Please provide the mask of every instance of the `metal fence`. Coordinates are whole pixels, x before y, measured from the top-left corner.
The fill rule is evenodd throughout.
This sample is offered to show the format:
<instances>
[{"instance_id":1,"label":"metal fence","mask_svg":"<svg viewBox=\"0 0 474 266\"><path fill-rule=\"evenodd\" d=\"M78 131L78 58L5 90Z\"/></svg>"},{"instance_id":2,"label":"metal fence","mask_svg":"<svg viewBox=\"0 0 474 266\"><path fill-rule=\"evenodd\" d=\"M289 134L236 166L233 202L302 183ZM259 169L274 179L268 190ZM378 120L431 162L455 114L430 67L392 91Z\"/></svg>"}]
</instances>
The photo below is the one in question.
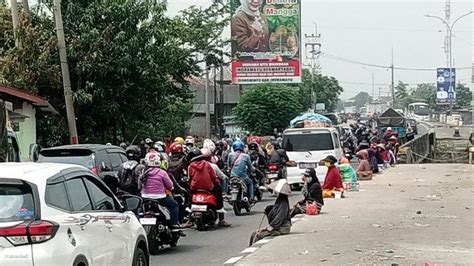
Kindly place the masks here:
<instances>
[{"instance_id":1,"label":"metal fence","mask_svg":"<svg viewBox=\"0 0 474 266\"><path fill-rule=\"evenodd\" d=\"M420 163L427 159L433 158L434 151L436 147L436 140L435 133L432 129L429 132L419 136L412 140L400 146L398 154L399 160L400 163L415 164Z\"/></svg>"}]
</instances>

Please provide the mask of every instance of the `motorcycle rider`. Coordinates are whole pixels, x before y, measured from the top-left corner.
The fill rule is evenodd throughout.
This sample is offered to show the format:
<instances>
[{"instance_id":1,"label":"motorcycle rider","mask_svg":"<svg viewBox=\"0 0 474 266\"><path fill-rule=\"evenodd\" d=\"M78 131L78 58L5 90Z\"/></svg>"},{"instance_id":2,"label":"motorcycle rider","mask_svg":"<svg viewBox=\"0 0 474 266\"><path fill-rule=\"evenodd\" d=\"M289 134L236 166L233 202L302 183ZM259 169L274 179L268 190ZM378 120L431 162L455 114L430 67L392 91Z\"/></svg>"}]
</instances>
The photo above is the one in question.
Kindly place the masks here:
<instances>
[{"instance_id":1,"label":"motorcycle rider","mask_svg":"<svg viewBox=\"0 0 474 266\"><path fill-rule=\"evenodd\" d=\"M187 136L185 140L185 148L188 152L195 148L195 138L192 136Z\"/></svg>"},{"instance_id":2,"label":"motorcycle rider","mask_svg":"<svg viewBox=\"0 0 474 266\"><path fill-rule=\"evenodd\" d=\"M270 163L279 163L278 179L286 178L286 177L284 173L284 167L286 167L286 163L290 160L289 159L286 152L281 146L279 141L277 140L276 140L272 142L273 150L270 155Z\"/></svg>"},{"instance_id":3,"label":"motorcycle rider","mask_svg":"<svg viewBox=\"0 0 474 266\"><path fill-rule=\"evenodd\" d=\"M218 177L215 171L211 165L206 159L206 158L199 149L194 149L188 154L187 158L190 163L188 168L188 172L190 180L190 187L192 192L195 192L199 190L203 190L208 191L213 194L216 198L217 203L216 208L219 215L219 221L218 225L227 227L231 225L224 220L224 215L225 211L223 207L223 201L221 185Z\"/></svg>"},{"instance_id":4,"label":"motorcycle rider","mask_svg":"<svg viewBox=\"0 0 474 266\"><path fill-rule=\"evenodd\" d=\"M141 197L145 198L154 199L158 201L160 205L162 205L168 208L170 212L172 226L175 230L181 228L179 221L179 210L177 202L170 195L173 188L173 183L168 174L168 173L160 168L161 162L159 153L152 151L145 156L145 161L147 166L146 170L141 172L139 179L139 188L141 191Z\"/></svg>"},{"instance_id":5,"label":"motorcycle rider","mask_svg":"<svg viewBox=\"0 0 474 266\"><path fill-rule=\"evenodd\" d=\"M133 195L139 195L138 184L138 179L139 173L143 171L146 167L142 164L140 164L140 155L141 151L139 147L134 145L130 145L126 150L127 157L129 161L122 163L119 168L117 176L120 183L120 189Z\"/></svg>"},{"instance_id":6,"label":"motorcycle rider","mask_svg":"<svg viewBox=\"0 0 474 266\"><path fill-rule=\"evenodd\" d=\"M229 169L230 177L237 177L243 181L244 181L247 186L247 195L250 202L254 202L254 183L250 176L253 171L253 167L251 161L250 156L244 152L245 147L244 143L240 140L235 140L232 146L233 151L228 157L228 165Z\"/></svg>"},{"instance_id":7,"label":"motorcycle rider","mask_svg":"<svg viewBox=\"0 0 474 266\"><path fill-rule=\"evenodd\" d=\"M185 182L184 182L183 178L185 174L185 170L187 169L187 164L186 157L184 153L184 149L183 145L177 142L175 142L170 145L170 157L169 172L173 175L180 185L187 187L187 183Z\"/></svg>"}]
</instances>

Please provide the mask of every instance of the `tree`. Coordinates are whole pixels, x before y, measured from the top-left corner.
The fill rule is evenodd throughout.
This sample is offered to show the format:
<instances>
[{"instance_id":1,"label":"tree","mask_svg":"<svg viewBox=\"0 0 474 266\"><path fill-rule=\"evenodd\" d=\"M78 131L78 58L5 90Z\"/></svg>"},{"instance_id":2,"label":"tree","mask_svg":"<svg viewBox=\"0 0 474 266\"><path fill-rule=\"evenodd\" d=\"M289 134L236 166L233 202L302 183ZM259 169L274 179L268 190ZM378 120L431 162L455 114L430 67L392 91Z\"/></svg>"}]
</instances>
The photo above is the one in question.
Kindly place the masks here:
<instances>
[{"instance_id":1,"label":"tree","mask_svg":"<svg viewBox=\"0 0 474 266\"><path fill-rule=\"evenodd\" d=\"M301 103L301 96L298 88L283 85L273 84L261 84L247 89L242 96L239 103L233 110L238 124L245 129L255 134L264 135L269 135L273 133L274 128L283 129L289 125L290 120L297 116L304 109Z\"/></svg>"},{"instance_id":2,"label":"tree","mask_svg":"<svg viewBox=\"0 0 474 266\"><path fill-rule=\"evenodd\" d=\"M306 109L311 107L311 91L314 91L316 95L316 103L324 103L327 111L332 111L336 109L340 94L343 92L343 88L339 84L337 80L333 77L326 76L319 74L314 74L314 82L309 69L303 69L302 83L299 85L300 91L300 95L303 106Z\"/></svg>"},{"instance_id":3,"label":"tree","mask_svg":"<svg viewBox=\"0 0 474 266\"><path fill-rule=\"evenodd\" d=\"M204 9L192 7L173 17L166 16L166 6L158 1L130 1L126 0L108 1L86 0L82 1L66 0L62 2L63 17L79 135L82 142L118 142L119 138L131 140L135 135L146 137L170 136L185 129L184 121L189 114L191 104L187 78L192 75L200 76L202 70L198 63L205 61L209 64L218 65L222 63L222 41L217 40L229 19L225 15L227 6L217 1ZM40 7L33 12L31 25L21 25L22 48L15 48L7 41L8 47L4 54L6 63L0 66L3 79L10 85L28 89L45 97L60 113L60 117L45 117L38 120L38 133L45 143L63 144L67 138L64 103L61 84L61 75L57 50L54 21L49 12L42 12L41 8L52 10L51 1L41 1ZM8 31L2 36L11 39Z\"/></svg>"},{"instance_id":4,"label":"tree","mask_svg":"<svg viewBox=\"0 0 474 266\"><path fill-rule=\"evenodd\" d=\"M354 98L354 102L357 110L364 106L371 101L371 99L370 95L366 92L359 92Z\"/></svg>"},{"instance_id":5,"label":"tree","mask_svg":"<svg viewBox=\"0 0 474 266\"><path fill-rule=\"evenodd\" d=\"M472 91L466 86L464 84L458 83L456 87L456 102L455 106L458 108L468 108L470 105L473 98L472 97Z\"/></svg>"},{"instance_id":6,"label":"tree","mask_svg":"<svg viewBox=\"0 0 474 266\"><path fill-rule=\"evenodd\" d=\"M408 86L408 84L401 82L403 81L398 81L398 83L395 87L395 96L397 104L397 107L402 108L408 107L407 106L408 104L412 102L411 96L410 94L410 90Z\"/></svg>"},{"instance_id":7,"label":"tree","mask_svg":"<svg viewBox=\"0 0 474 266\"><path fill-rule=\"evenodd\" d=\"M422 102L427 103L430 107L432 109L436 107L436 89L435 85L427 83L421 83L423 84L418 84L416 88L412 90L411 97L412 102Z\"/></svg>"}]
</instances>

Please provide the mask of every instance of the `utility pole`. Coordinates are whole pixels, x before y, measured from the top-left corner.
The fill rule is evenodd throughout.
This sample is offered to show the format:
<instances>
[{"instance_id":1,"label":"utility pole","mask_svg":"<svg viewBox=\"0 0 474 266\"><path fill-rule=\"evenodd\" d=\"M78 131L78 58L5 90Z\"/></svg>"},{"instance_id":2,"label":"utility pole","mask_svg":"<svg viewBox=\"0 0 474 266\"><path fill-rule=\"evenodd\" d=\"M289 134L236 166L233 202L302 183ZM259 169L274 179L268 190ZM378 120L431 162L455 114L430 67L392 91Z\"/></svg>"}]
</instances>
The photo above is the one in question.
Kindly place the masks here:
<instances>
[{"instance_id":1,"label":"utility pole","mask_svg":"<svg viewBox=\"0 0 474 266\"><path fill-rule=\"evenodd\" d=\"M17 35L17 31L19 27L19 15L18 11L17 0L10 0L10 5L12 16L12 21L14 34L15 40L15 45L18 49L20 47L20 43L18 33Z\"/></svg>"},{"instance_id":2,"label":"utility pole","mask_svg":"<svg viewBox=\"0 0 474 266\"><path fill-rule=\"evenodd\" d=\"M312 88L310 98L311 96L311 109L316 110L317 97L314 86L315 82L314 83L314 78L317 69L318 71L320 68L318 61L318 59L321 54L321 44L320 40L321 34L318 34L317 28L317 24L313 22L315 27L315 31L312 35L305 34L305 40L306 58L310 60Z\"/></svg>"},{"instance_id":3,"label":"utility pole","mask_svg":"<svg viewBox=\"0 0 474 266\"><path fill-rule=\"evenodd\" d=\"M377 71L378 70L373 70L369 68L362 66L362 68L368 70L370 72L372 79L372 100L375 100L375 74Z\"/></svg>"},{"instance_id":4,"label":"utility pole","mask_svg":"<svg viewBox=\"0 0 474 266\"><path fill-rule=\"evenodd\" d=\"M207 63L206 62L205 69L205 132L206 138L209 138L210 136L210 116L209 93L209 71Z\"/></svg>"},{"instance_id":5,"label":"utility pole","mask_svg":"<svg viewBox=\"0 0 474 266\"><path fill-rule=\"evenodd\" d=\"M56 29L58 41L58 47L61 65L63 85L64 91L65 102L67 117L70 139L71 144L78 144L78 139L75 114L73 102L73 94L70 81L69 70L67 59L66 48L63 24L61 10L60 0L53 0L53 9L56 25Z\"/></svg>"},{"instance_id":6,"label":"utility pole","mask_svg":"<svg viewBox=\"0 0 474 266\"><path fill-rule=\"evenodd\" d=\"M450 58L449 52L450 48L450 41L449 43L450 37L450 31L448 30L446 30L445 42L444 47L444 51L446 55L446 66L449 66ZM450 17L451 9L450 0L446 0L445 5L445 20L449 25L450 23Z\"/></svg>"},{"instance_id":7,"label":"utility pole","mask_svg":"<svg viewBox=\"0 0 474 266\"><path fill-rule=\"evenodd\" d=\"M391 67L390 65L391 71L391 90L393 105L393 107L396 107L396 100L395 95L394 82L395 84L394 77L394 60L393 49L392 47L391 54Z\"/></svg>"}]
</instances>

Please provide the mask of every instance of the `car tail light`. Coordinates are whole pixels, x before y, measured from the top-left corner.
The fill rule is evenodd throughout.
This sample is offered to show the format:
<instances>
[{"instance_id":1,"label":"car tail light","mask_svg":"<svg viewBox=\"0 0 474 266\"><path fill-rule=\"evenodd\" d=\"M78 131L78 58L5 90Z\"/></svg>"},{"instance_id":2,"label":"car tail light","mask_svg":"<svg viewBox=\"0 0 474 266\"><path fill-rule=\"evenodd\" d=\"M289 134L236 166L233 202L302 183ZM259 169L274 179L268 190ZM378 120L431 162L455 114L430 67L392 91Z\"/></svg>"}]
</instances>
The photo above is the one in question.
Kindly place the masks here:
<instances>
[{"instance_id":1,"label":"car tail light","mask_svg":"<svg viewBox=\"0 0 474 266\"><path fill-rule=\"evenodd\" d=\"M12 227L0 228L0 236L6 237L10 242L11 244L16 246L20 245L41 243L53 238L59 227L60 226L56 224L48 221L35 221L30 223L26 222Z\"/></svg>"},{"instance_id":2,"label":"car tail light","mask_svg":"<svg viewBox=\"0 0 474 266\"><path fill-rule=\"evenodd\" d=\"M278 163L269 163L268 167L270 171L278 171Z\"/></svg>"}]
</instances>

